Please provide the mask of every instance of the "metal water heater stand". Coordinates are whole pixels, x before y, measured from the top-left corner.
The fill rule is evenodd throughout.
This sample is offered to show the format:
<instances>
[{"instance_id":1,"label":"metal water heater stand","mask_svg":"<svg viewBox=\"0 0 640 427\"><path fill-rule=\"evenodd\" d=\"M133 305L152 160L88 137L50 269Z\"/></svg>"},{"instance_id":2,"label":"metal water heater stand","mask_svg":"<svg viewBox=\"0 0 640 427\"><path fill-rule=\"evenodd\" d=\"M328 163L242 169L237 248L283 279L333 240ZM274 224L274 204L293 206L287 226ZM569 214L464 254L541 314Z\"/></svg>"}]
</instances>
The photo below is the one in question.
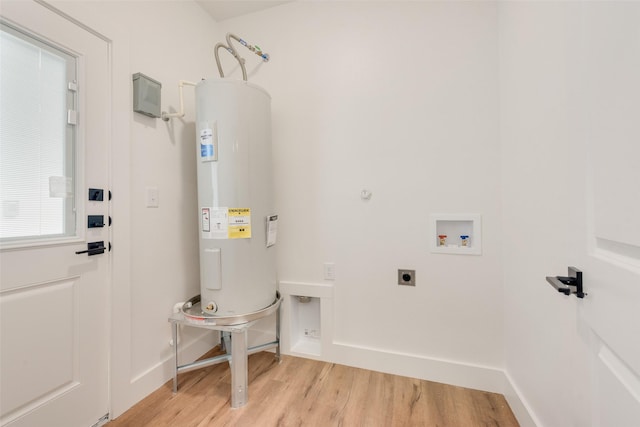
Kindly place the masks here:
<instances>
[{"instance_id":1,"label":"metal water heater stand","mask_svg":"<svg viewBox=\"0 0 640 427\"><path fill-rule=\"evenodd\" d=\"M231 372L231 408L238 408L244 406L248 400L248 355L272 348L276 348L275 358L280 361L280 307L282 300L280 293L276 291L276 298L272 304L265 308L248 314L229 316L214 316L202 311L200 304L200 295L194 297L183 304L180 310L168 318L172 328L172 335L174 346L173 392L177 393L177 374L229 361ZM221 345L226 352L224 354L182 365L178 365L178 325L194 327L220 331L221 337ZM276 317L276 341L248 348L247 331L256 321L274 313ZM232 341L230 346L228 340Z\"/></svg>"}]
</instances>

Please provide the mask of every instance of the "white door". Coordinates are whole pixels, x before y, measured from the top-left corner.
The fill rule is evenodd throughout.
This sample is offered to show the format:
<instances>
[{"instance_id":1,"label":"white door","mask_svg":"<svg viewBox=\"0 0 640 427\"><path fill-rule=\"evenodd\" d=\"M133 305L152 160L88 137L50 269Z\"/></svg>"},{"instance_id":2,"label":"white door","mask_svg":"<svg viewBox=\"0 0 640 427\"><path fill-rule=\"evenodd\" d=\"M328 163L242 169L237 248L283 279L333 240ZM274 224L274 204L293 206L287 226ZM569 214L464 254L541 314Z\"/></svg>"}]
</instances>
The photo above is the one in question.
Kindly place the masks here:
<instances>
[{"instance_id":1,"label":"white door","mask_svg":"<svg viewBox=\"0 0 640 427\"><path fill-rule=\"evenodd\" d=\"M3 1L0 12L4 25L2 56L17 52L13 58L2 63L2 169L0 225L3 232L0 252L1 378L0 401L0 426L89 427L108 412L109 252L75 254L86 249L89 242L109 242L108 159L110 119L109 43L45 6L31 1ZM106 226L88 228L88 215L102 215ZM89 188L104 189L103 201L89 200ZM56 99L61 97L68 103L63 107ZM26 66L25 71L16 71L16 66ZM62 142L57 140L59 132L65 135ZM10 92L15 94L8 106Z\"/></svg>"},{"instance_id":2,"label":"white door","mask_svg":"<svg viewBox=\"0 0 640 427\"><path fill-rule=\"evenodd\" d=\"M592 425L604 427L640 427L640 42L639 31L640 7L607 4L591 4L585 10L582 39L582 63L575 75L579 82L578 96L583 97L583 110L576 113L576 135L572 162L566 166L572 171L573 196L564 207L572 213L573 252L569 257L574 266L583 271L584 288L588 295L578 303L578 321L584 328L580 333L590 350L591 402L573 402L573 406L591 414Z\"/></svg>"}]
</instances>

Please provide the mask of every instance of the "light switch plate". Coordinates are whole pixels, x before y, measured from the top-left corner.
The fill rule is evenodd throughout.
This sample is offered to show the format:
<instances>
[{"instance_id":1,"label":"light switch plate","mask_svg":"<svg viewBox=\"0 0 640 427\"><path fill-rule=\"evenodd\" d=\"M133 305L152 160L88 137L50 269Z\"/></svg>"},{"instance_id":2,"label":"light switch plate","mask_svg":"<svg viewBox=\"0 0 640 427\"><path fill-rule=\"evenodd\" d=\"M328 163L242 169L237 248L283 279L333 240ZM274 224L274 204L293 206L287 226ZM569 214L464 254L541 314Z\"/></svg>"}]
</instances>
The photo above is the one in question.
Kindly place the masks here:
<instances>
[{"instance_id":1,"label":"light switch plate","mask_svg":"<svg viewBox=\"0 0 640 427\"><path fill-rule=\"evenodd\" d=\"M146 190L146 207L155 208L159 207L159 191L157 187L147 187Z\"/></svg>"}]
</instances>

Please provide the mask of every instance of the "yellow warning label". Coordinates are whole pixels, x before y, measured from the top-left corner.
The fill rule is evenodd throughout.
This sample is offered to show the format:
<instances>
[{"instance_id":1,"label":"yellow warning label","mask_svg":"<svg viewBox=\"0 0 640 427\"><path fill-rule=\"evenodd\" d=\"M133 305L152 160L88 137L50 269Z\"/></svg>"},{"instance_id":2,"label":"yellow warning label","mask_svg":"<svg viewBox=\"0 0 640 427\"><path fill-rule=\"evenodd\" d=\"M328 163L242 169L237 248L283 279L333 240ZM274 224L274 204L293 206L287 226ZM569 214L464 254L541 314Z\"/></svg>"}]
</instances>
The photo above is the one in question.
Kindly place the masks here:
<instances>
[{"instance_id":1,"label":"yellow warning label","mask_svg":"<svg viewBox=\"0 0 640 427\"><path fill-rule=\"evenodd\" d=\"M251 229L250 208L229 208L228 213L228 238L232 239L251 238Z\"/></svg>"}]
</instances>

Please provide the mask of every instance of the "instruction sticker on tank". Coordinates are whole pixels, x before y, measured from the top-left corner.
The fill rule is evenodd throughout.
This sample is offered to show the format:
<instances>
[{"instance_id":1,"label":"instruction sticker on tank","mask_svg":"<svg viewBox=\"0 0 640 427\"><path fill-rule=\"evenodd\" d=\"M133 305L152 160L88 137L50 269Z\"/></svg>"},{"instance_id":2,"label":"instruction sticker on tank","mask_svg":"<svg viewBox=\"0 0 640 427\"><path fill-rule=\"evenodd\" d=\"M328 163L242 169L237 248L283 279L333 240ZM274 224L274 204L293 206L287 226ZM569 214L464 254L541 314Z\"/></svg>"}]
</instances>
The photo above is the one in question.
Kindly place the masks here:
<instances>
[{"instance_id":1,"label":"instruction sticker on tank","mask_svg":"<svg viewBox=\"0 0 640 427\"><path fill-rule=\"evenodd\" d=\"M224 207L220 208L208 207L201 207L201 228L202 238L207 239L227 239L229 234L228 217L228 208Z\"/></svg>"},{"instance_id":2,"label":"instruction sticker on tank","mask_svg":"<svg viewBox=\"0 0 640 427\"><path fill-rule=\"evenodd\" d=\"M251 238L251 217L249 208L229 208L228 213L228 239L234 239Z\"/></svg>"}]
</instances>

